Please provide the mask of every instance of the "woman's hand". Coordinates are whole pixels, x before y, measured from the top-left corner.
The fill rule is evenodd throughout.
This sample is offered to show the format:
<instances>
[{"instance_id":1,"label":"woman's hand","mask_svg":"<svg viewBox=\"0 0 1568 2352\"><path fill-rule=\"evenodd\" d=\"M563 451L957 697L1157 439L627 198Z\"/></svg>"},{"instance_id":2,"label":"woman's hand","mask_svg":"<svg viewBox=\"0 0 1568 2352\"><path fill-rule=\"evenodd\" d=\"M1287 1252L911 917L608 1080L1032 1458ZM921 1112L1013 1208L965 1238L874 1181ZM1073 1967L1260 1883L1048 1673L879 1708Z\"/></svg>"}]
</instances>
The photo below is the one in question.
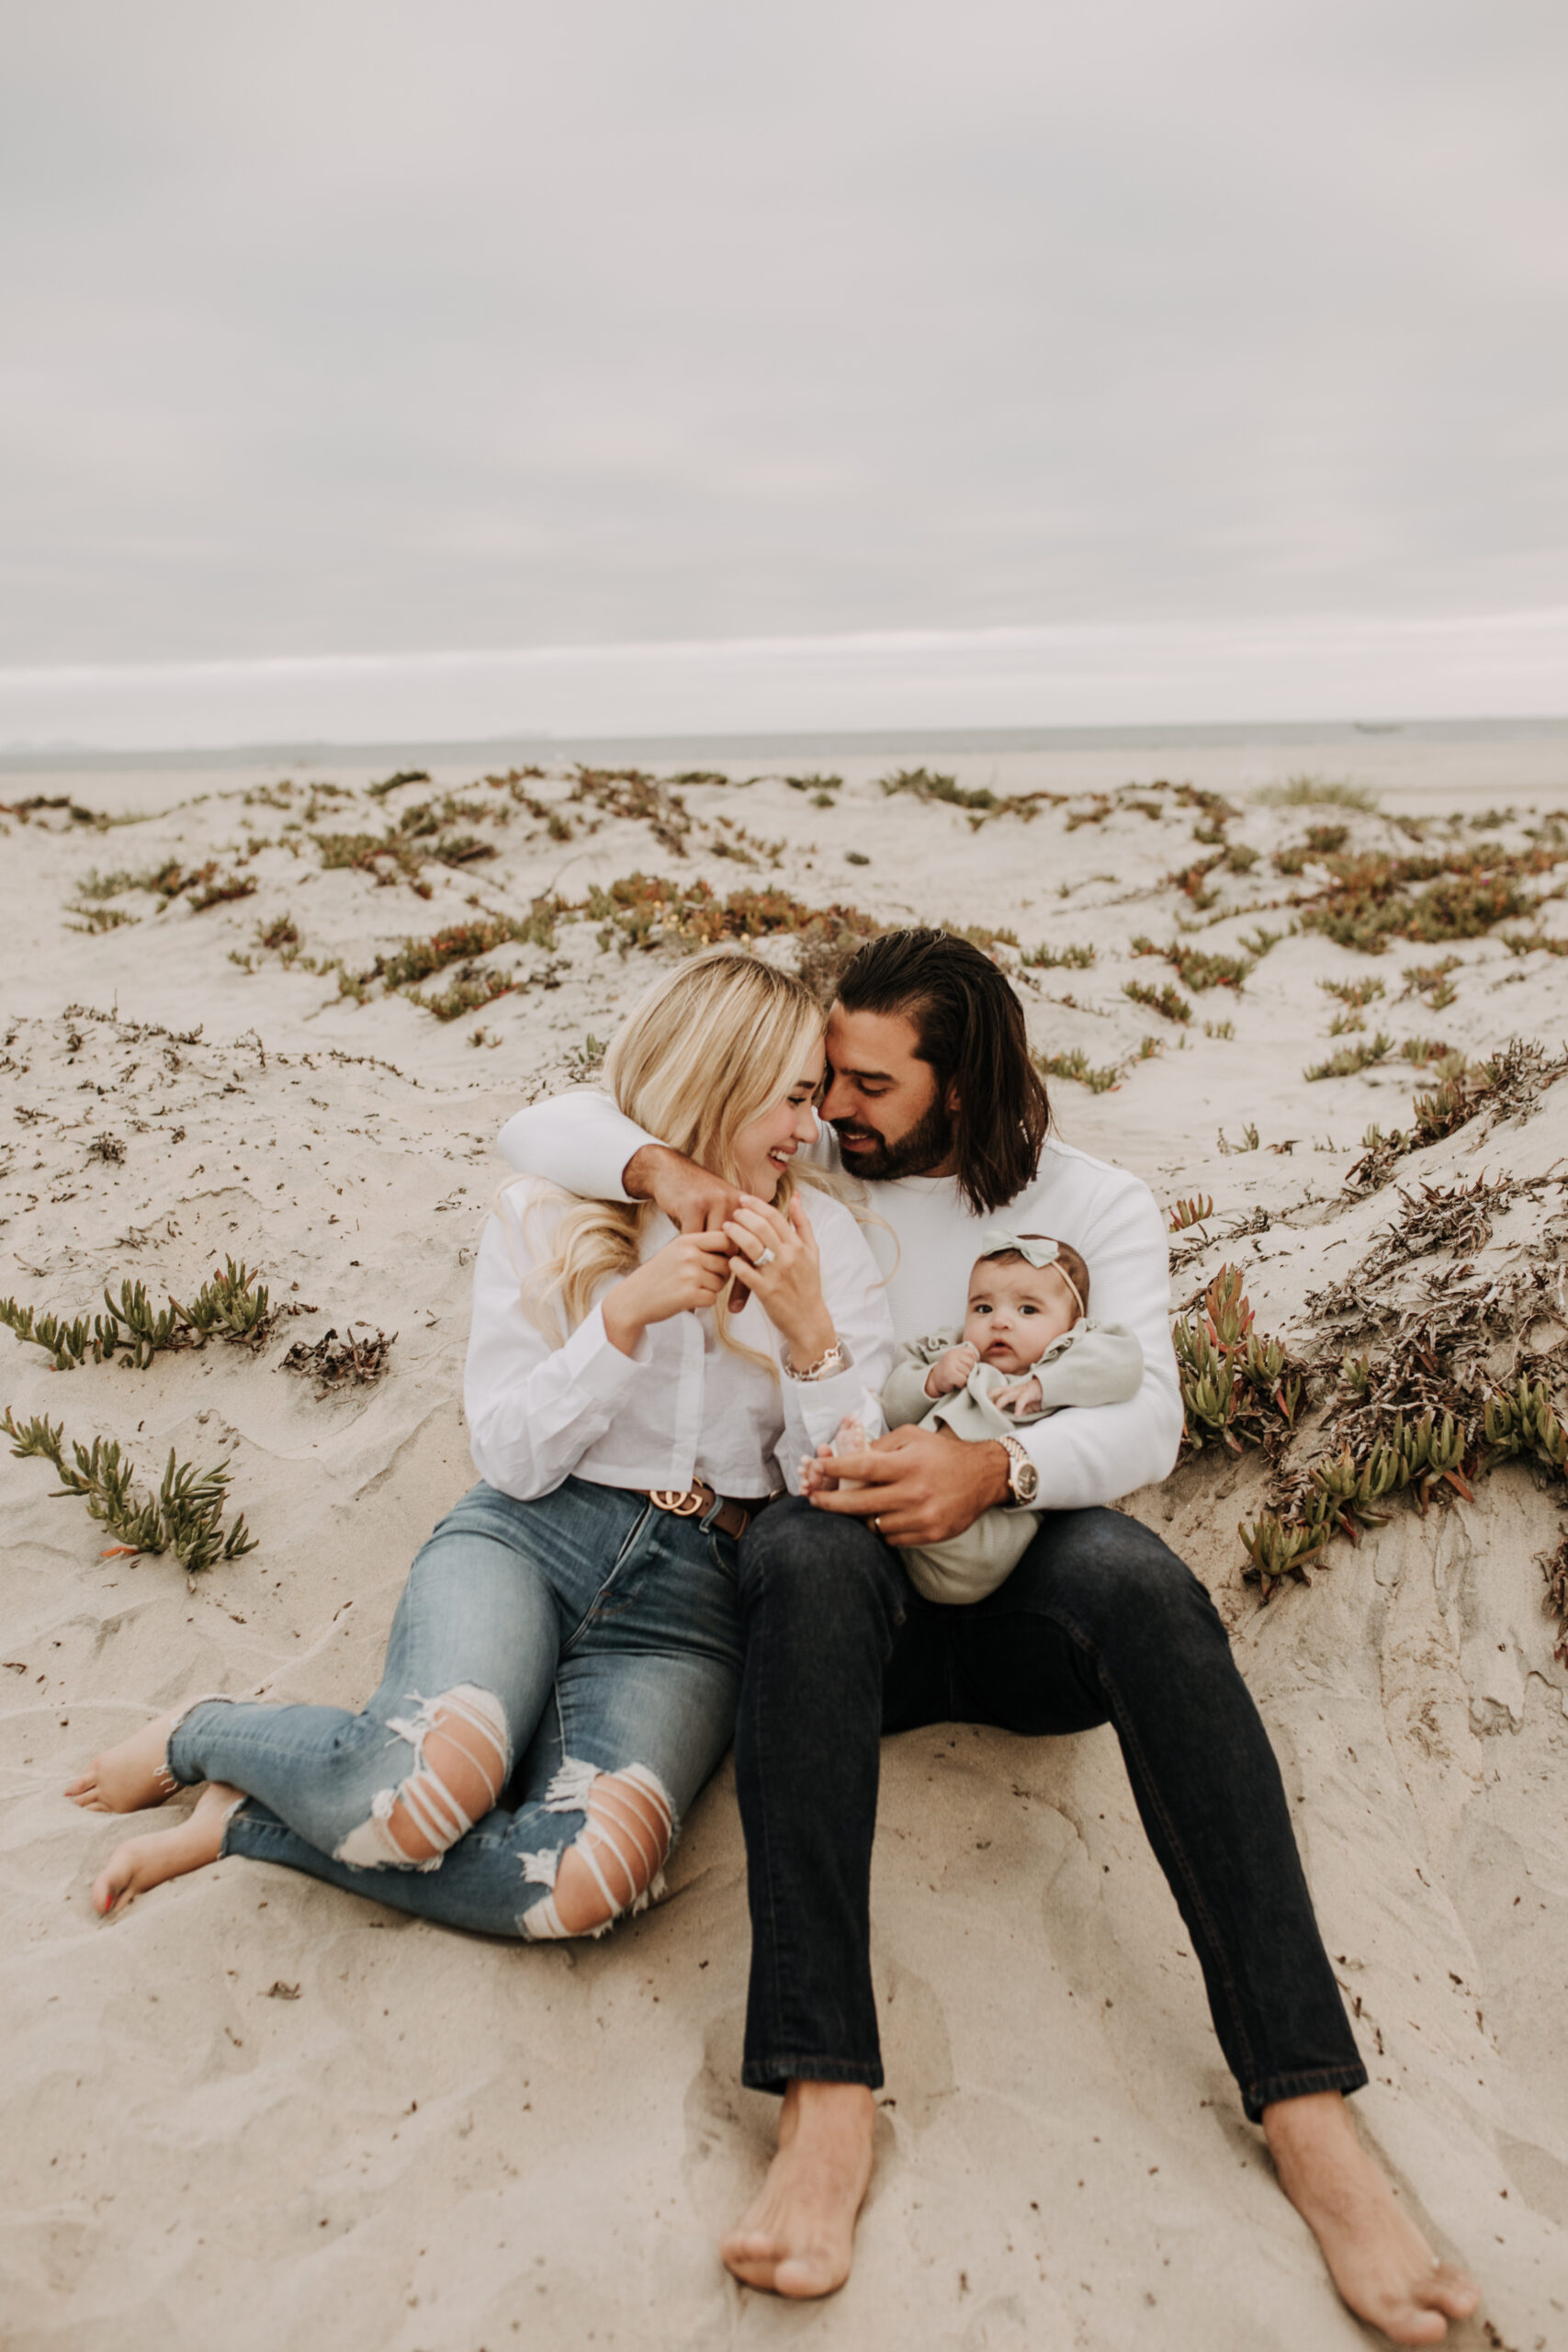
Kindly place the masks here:
<instances>
[{"instance_id":1,"label":"woman's hand","mask_svg":"<svg viewBox=\"0 0 1568 2352\"><path fill-rule=\"evenodd\" d=\"M606 1335L622 1353L632 1356L648 1327L682 1313L712 1307L730 1276L730 1244L721 1233L697 1232L677 1236L615 1285L603 1301L603 1314Z\"/></svg>"},{"instance_id":2,"label":"woman's hand","mask_svg":"<svg viewBox=\"0 0 1568 2352\"><path fill-rule=\"evenodd\" d=\"M792 1363L804 1368L833 1346L836 1333L822 1294L819 1255L814 1231L798 1193L791 1196L787 1217L760 1197L742 1194L739 1206L723 1227L723 1234L733 1247L749 1289L754 1293L787 1348Z\"/></svg>"}]
</instances>

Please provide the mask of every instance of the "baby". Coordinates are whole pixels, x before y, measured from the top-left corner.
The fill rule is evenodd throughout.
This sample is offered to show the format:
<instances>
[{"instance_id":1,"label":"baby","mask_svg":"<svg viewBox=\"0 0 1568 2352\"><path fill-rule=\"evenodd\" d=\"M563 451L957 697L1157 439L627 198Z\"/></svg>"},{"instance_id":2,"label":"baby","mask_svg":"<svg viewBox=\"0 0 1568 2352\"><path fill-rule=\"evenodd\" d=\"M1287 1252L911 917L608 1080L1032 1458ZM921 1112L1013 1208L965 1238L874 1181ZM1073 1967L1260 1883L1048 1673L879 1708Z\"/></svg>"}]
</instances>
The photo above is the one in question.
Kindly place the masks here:
<instances>
[{"instance_id":1,"label":"baby","mask_svg":"<svg viewBox=\"0 0 1568 2352\"><path fill-rule=\"evenodd\" d=\"M1094 1323L1088 1316L1089 1275L1082 1257L1068 1246L1043 1237L988 1227L982 1231L962 1330L950 1328L902 1347L882 1398L887 1426L944 1427L966 1442L1016 1437L1018 1430L1066 1407L1121 1403L1138 1392L1145 1369L1142 1347L1123 1327ZM976 1601L1003 1583L1036 1532L1036 1510L999 1507L987 1510L964 1532L937 1544L900 1552L916 1589L930 1600L950 1604ZM806 1493L836 1484L830 1455L862 1450L866 1441L859 1423L844 1422L826 1454L802 1466Z\"/></svg>"}]
</instances>

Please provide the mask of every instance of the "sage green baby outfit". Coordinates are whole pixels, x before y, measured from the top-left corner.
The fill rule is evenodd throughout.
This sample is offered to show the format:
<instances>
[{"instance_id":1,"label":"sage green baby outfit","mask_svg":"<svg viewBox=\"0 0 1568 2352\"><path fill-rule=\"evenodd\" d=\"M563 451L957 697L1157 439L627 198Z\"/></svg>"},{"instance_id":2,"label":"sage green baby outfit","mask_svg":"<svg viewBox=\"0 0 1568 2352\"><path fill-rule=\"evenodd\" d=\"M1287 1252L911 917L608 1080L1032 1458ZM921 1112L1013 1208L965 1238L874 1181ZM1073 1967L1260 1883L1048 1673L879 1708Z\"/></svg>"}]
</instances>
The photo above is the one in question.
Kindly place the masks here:
<instances>
[{"instance_id":1,"label":"sage green baby outfit","mask_svg":"<svg viewBox=\"0 0 1568 2352\"><path fill-rule=\"evenodd\" d=\"M967 1442L1005 1438L1064 1408L1122 1403L1136 1394L1145 1374L1143 1350L1135 1338L1121 1325L1099 1324L1085 1317L1053 1341L1032 1368L1043 1402L1033 1411L1015 1416L994 1404L994 1394L1021 1378L980 1363L964 1388L933 1401L925 1391L928 1372L941 1355L962 1340L961 1329L945 1329L900 1347L893 1372L881 1396L888 1428L917 1423L931 1430L944 1426ZM1036 1532L1038 1510L998 1507L987 1510L963 1532L934 1544L905 1550L900 1555L918 1591L933 1602L958 1604L976 1601L997 1589L1010 1573Z\"/></svg>"}]
</instances>

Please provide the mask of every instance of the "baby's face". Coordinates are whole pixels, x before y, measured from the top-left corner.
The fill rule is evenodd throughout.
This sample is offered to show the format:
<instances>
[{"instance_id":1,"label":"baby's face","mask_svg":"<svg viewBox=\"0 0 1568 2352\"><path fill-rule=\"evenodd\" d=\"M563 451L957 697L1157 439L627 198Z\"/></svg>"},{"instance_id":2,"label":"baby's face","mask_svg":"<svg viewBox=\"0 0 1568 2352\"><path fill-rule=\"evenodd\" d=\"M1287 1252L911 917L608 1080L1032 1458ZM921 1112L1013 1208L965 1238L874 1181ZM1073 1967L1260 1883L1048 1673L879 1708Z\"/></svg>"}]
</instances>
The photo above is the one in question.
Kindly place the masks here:
<instances>
[{"instance_id":1,"label":"baby's face","mask_svg":"<svg viewBox=\"0 0 1568 2352\"><path fill-rule=\"evenodd\" d=\"M1055 1267L1035 1268L1024 1261L982 1260L973 1269L963 1338L977 1349L982 1360L1004 1373L1021 1373L1032 1367L1052 1341L1070 1329L1077 1318L1077 1305Z\"/></svg>"}]
</instances>

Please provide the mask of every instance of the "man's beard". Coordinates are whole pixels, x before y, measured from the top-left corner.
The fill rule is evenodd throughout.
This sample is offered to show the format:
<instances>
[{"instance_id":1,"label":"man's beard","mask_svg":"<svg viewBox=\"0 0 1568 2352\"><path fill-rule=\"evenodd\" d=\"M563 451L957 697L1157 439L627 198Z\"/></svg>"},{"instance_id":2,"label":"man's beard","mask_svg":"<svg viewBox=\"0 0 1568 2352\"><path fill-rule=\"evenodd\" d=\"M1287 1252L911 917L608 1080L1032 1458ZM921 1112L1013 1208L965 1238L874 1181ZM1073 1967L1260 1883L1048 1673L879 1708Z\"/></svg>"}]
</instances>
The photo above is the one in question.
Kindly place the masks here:
<instances>
[{"instance_id":1,"label":"man's beard","mask_svg":"<svg viewBox=\"0 0 1568 2352\"><path fill-rule=\"evenodd\" d=\"M873 1131L854 1120L830 1122L841 1141L845 1134L868 1139L867 1147L845 1155L845 1165L854 1175L873 1181L889 1181L927 1172L947 1159L953 1149L954 1133L951 1116L940 1093L926 1114L900 1138L891 1143L877 1136L872 1143Z\"/></svg>"}]
</instances>

